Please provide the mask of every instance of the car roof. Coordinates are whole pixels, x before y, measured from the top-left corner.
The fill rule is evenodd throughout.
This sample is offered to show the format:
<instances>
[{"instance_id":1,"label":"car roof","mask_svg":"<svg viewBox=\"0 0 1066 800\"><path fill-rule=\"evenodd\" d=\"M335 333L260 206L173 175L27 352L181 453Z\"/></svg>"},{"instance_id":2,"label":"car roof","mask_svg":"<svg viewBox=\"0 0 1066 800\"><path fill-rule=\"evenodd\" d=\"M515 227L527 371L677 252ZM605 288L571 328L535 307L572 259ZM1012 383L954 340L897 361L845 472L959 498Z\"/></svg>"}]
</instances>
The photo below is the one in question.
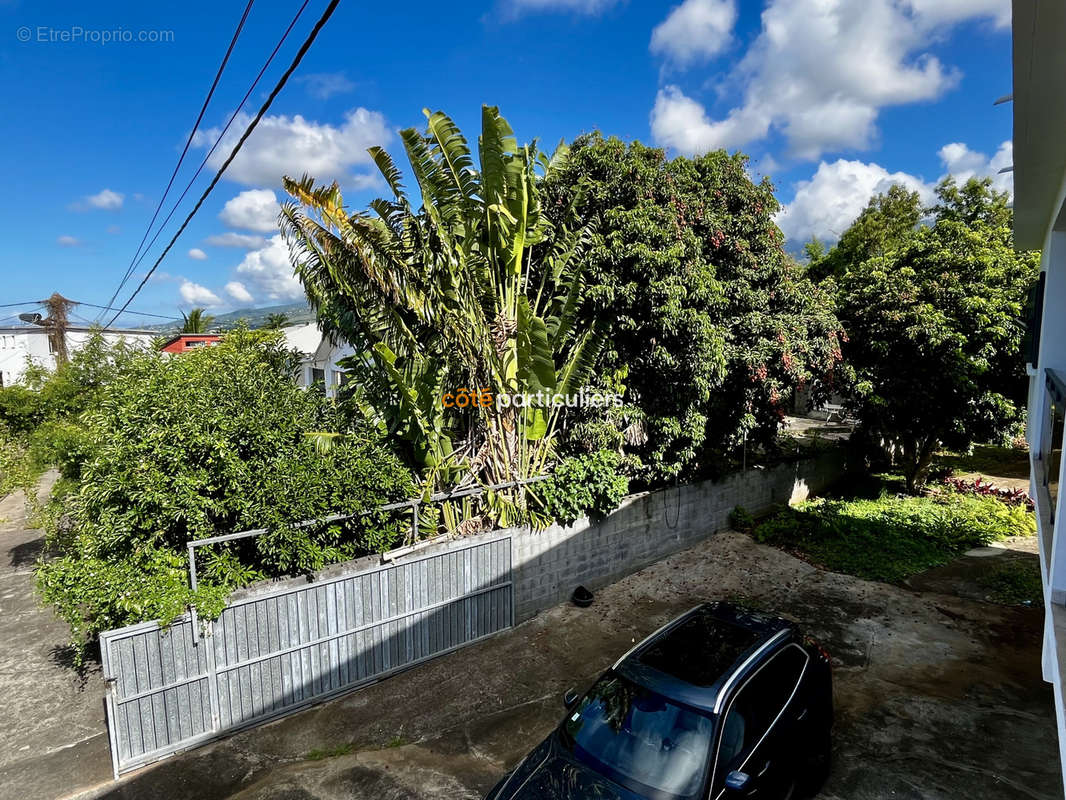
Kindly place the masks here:
<instances>
[{"instance_id":1,"label":"car roof","mask_svg":"<svg viewBox=\"0 0 1066 800\"><path fill-rule=\"evenodd\" d=\"M786 620L724 603L704 603L679 617L640 643L614 665L614 671L636 683L667 698L707 711L715 712L719 694L726 688L734 674L746 672L758 665L759 656L775 651L778 645L788 640L795 626Z\"/></svg>"}]
</instances>

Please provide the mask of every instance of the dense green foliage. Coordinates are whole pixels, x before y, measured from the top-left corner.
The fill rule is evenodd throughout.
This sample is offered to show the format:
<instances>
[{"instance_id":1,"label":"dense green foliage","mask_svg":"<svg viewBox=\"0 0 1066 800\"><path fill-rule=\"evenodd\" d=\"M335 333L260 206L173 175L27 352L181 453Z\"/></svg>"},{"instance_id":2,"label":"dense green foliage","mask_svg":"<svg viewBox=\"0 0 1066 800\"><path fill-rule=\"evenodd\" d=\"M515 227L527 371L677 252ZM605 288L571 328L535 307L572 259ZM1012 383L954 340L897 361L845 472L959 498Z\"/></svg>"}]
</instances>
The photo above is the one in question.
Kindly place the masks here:
<instances>
[{"instance_id":1,"label":"dense green foliage","mask_svg":"<svg viewBox=\"0 0 1066 800\"><path fill-rule=\"evenodd\" d=\"M969 548L985 545L1009 536L1029 535L1035 531L1035 517L1021 506L1010 507L993 498L948 494L930 497L896 496L885 493L877 499L812 500L783 511L758 526L754 534L756 541L798 551L819 566L873 580L897 582L924 570L947 563Z\"/></svg>"},{"instance_id":2,"label":"dense green foliage","mask_svg":"<svg viewBox=\"0 0 1066 800\"><path fill-rule=\"evenodd\" d=\"M401 172L380 147L370 151L393 197L373 201L367 211L347 213L338 185L315 187L313 179L285 180L285 187L297 202L283 208L282 230L289 242L297 274L325 332L349 342L359 354L345 363L354 378L348 399L367 418L407 444L407 454L430 483L480 482L494 485L540 475L551 461L560 409L490 405L447 407L441 400L447 392L571 395L581 389L603 340L603 324L575 326L575 311L581 300L579 257L584 235L561 221L551 224L543 212L539 185L566 161L567 149L561 146L550 159L533 145L521 145L498 109L485 106L478 146L479 165L461 132L444 113L426 111L426 132L408 128L399 134L423 204L417 209L401 182ZM509 525L536 512L520 494L512 501L501 492L493 509L497 521ZM530 278L540 273L553 276L550 288Z\"/></svg>"},{"instance_id":3,"label":"dense green foliage","mask_svg":"<svg viewBox=\"0 0 1066 800\"><path fill-rule=\"evenodd\" d=\"M810 259L808 274L819 280L829 276L840 278L851 266L859 264L874 256L882 256L897 249L915 230L924 214L919 194L897 184L890 187L887 192L874 196L859 216L843 233L837 244L827 252L819 250L817 241L808 245L807 254Z\"/></svg>"},{"instance_id":4,"label":"dense green foliage","mask_svg":"<svg viewBox=\"0 0 1066 800\"><path fill-rule=\"evenodd\" d=\"M811 283L782 248L783 236L772 220L778 206L770 182L753 183L745 172L746 157L719 151L695 158L667 158L664 151L597 135L581 137L572 145L568 160L544 179L545 208L550 217L564 219L574 213L594 231L581 263L585 291L580 318L587 325L603 319L611 321L609 341L597 360L596 381L608 390L624 389L628 405L624 414L611 410L581 421L572 434L605 438L604 425L619 429L627 452L638 455L643 465L638 476L653 485L680 474L691 476L719 470L746 438L755 446L772 446L796 387L826 378L840 357L837 323L828 298Z\"/></svg>"},{"instance_id":5,"label":"dense green foliage","mask_svg":"<svg viewBox=\"0 0 1066 800\"><path fill-rule=\"evenodd\" d=\"M309 434L340 429L341 422L334 406L319 394L298 389L291 375L291 354L281 350L279 333L236 331L220 345L173 357L145 351L125 363L121 378L104 386L81 419L82 432L68 437L77 441L65 450L82 452L78 487L59 500L48 535L49 557L38 566L40 593L70 625L76 641L83 643L100 630L149 618L171 619L191 600L186 574L186 541L263 526L270 534L202 550L202 588L196 604L207 613L218 610L225 592L256 579L320 568L325 564L388 548L400 534L403 522L372 514L352 523L296 528L294 522L338 512L358 513L414 493L409 474L374 434L351 429L326 453L316 452Z\"/></svg>"},{"instance_id":6,"label":"dense green foliage","mask_svg":"<svg viewBox=\"0 0 1066 800\"><path fill-rule=\"evenodd\" d=\"M1016 431L1021 422L1027 383L1021 351L1022 330L1019 321L1027 294L1039 271L1037 254L1014 252L1008 196L991 191L989 181L971 180L961 188L948 179L937 190L939 203L931 211L933 224L898 233L907 225L897 224L885 247L861 261L844 264L838 280L829 282L837 297L837 312L847 334L843 356L853 374L849 403L870 442L887 445L903 467L911 492L925 483L933 455L942 446L964 451L975 441L991 441ZM905 206L905 223L910 221L912 208Z\"/></svg>"},{"instance_id":7,"label":"dense green foliage","mask_svg":"<svg viewBox=\"0 0 1066 800\"><path fill-rule=\"evenodd\" d=\"M602 518L615 509L627 493L629 481L627 477L619 471L621 456L614 452L602 450L592 454L563 459L555 469L550 479L538 486L538 494L544 502L545 510L549 517L564 523L570 523L584 515L595 519Z\"/></svg>"}]
</instances>

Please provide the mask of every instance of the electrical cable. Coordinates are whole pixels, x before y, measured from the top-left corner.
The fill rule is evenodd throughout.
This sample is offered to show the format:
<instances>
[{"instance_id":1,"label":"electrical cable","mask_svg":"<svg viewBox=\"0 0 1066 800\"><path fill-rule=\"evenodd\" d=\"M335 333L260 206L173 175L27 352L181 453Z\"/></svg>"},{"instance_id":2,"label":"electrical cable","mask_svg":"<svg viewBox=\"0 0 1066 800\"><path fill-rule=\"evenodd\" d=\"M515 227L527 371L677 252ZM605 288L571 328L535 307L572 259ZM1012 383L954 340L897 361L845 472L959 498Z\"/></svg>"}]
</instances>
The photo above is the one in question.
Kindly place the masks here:
<instances>
[{"instance_id":1,"label":"electrical cable","mask_svg":"<svg viewBox=\"0 0 1066 800\"><path fill-rule=\"evenodd\" d=\"M300 48L289 67L282 76L240 138L223 164L159 257L123 306L103 328L109 328L143 288L208 197L253 131L297 68L338 5L341 0L331 0L329 4Z\"/></svg>"},{"instance_id":2,"label":"electrical cable","mask_svg":"<svg viewBox=\"0 0 1066 800\"><path fill-rule=\"evenodd\" d=\"M167 185L134 255L129 266L114 293L107 304L112 304L135 269L135 263L171 189L178 173L221 78L223 72L231 56L237 41L251 10L254 0L249 0L246 6L205 99L192 129L171 175Z\"/></svg>"}]
</instances>

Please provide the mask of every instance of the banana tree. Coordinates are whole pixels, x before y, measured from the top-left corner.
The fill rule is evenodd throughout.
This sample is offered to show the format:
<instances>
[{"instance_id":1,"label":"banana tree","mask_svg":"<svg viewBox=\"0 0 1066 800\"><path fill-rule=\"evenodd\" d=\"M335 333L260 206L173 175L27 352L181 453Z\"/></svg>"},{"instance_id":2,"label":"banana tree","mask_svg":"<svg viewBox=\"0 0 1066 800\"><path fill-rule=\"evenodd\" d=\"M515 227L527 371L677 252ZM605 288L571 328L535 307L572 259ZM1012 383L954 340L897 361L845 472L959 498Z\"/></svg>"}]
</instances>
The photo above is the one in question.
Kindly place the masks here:
<instances>
[{"instance_id":1,"label":"banana tree","mask_svg":"<svg viewBox=\"0 0 1066 800\"><path fill-rule=\"evenodd\" d=\"M283 181L293 201L283 207L281 223L297 274L327 334L349 341L359 355L350 360L364 412L410 444L413 461L430 474L494 484L523 479L541 473L552 454L560 409L481 406L461 412L443 406L442 393L462 387L514 395L526 393L567 394L577 391L586 379L606 336L602 326L579 331L573 326L582 291L581 264L587 230L553 227L542 213L538 187L542 178L565 163L568 148L561 144L550 157L538 151L536 143L519 146L511 128L495 107L483 107L477 162L462 132L446 114L426 111L426 130L405 129L400 137L421 198L410 198L394 160L380 147L369 151L392 195L372 201L366 211L347 211L338 185L318 186L310 176Z\"/></svg>"}]
</instances>

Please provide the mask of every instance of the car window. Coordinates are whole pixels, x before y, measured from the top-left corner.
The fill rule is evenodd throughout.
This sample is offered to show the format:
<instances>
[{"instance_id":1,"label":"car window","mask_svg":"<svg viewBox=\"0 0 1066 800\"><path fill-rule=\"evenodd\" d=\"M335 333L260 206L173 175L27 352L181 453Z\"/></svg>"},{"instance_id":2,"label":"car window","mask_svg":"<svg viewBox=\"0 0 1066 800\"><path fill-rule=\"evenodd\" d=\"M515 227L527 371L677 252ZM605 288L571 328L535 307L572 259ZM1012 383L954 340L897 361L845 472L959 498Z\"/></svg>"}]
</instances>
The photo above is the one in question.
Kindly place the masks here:
<instances>
[{"instance_id":1,"label":"car window","mask_svg":"<svg viewBox=\"0 0 1066 800\"><path fill-rule=\"evenodd\" d=\"M562 740L579 761L640 794L660 798L693 798L699 795L706 779L713 736L713 719L708 715L678 704L618 676L609 675L599 681L564 721L561 731Z\"/></svg>"},{"instance_id":2,"label":"car window","mask_svg":"<svg viewBox=\"0 0 1066 800\"><path fill-rule=\"evenodd\" d=\"M770 660L743 685L727 708L722 726L715 771L715 785L720 786L729 771L739 768L747 757L758 744L791 697L807 663L808 655L800 648L794 645L785 648Z\"/></svg>"}]
</instances>

